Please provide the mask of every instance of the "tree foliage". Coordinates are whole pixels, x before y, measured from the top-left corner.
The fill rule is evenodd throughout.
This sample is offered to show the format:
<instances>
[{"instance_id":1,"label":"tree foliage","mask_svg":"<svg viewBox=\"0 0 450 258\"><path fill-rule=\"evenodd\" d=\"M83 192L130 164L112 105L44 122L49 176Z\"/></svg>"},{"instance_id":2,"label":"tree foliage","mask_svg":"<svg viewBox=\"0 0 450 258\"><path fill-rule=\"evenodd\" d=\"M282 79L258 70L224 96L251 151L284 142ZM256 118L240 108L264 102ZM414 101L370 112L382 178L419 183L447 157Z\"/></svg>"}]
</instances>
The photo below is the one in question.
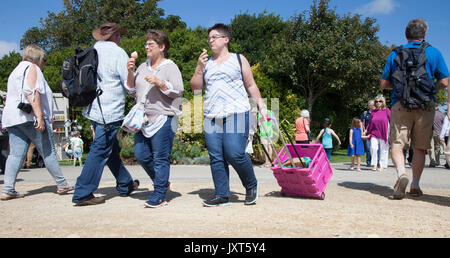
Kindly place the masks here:
<instances>
[{"instance_id":1,"label":"tree foliage","mask_svg":"<svg viewBox=\"0 0 450 258\"><path fill-rule=\"evenodd\" d=\"M273 13L268 14L265 10L258 15L254 14L252 15L248 13L240 14L235 16L230 26L232 33L233 40L242 47L242 52L246 57L251 65L254 65L264 60L269 50L273 40L277 40L277 34L283 30L286 25L280 16Z\"/></svg>"},{"instance_id":2,"label":"tree foliage","mask_svg":"<svg viewBox=\"0 0 450 258\"><path fill-rule=\"evenodd\" d=\"M297 93L306 98L307 102L307 108L311 113L315 103L319 98L330 92L338 93L350 102L361 105L362 100L374 94L378 89L379 79L387 51L380 43L376 35L378 29L373 18L367 18L362 22L359 15L346 15L342 17L328 6L328 0L314 1L308 13L304 12L294 17L288 21L285 29L279 40L275 41L270 53L271 58L267 58L264 66L266 71L273 76L280 78L290 84Z\"/></svg>"},{"instance_id":3,"label":"tree foliage","mask_svg":"<svg viewBox=\"0 0 450 258\"><path fill-rule=\"evenodd\" d=\"M158 0L64 0L64 10L58 13L49 12L47 17L40 20L41 27L33 27L26 32L21 41L21 47L31 44L36 44L47 50L53 50L68 47L75 45L91 44L93 42L92 31L101 24L107 22L114 22L127 29L129 37L136 36L142 36L149 28L174 30L177 27L186 28L186 24L182 22L179 16L170 15L164 20L164 10L157 7Z\"/></svg>"}]
</instances>

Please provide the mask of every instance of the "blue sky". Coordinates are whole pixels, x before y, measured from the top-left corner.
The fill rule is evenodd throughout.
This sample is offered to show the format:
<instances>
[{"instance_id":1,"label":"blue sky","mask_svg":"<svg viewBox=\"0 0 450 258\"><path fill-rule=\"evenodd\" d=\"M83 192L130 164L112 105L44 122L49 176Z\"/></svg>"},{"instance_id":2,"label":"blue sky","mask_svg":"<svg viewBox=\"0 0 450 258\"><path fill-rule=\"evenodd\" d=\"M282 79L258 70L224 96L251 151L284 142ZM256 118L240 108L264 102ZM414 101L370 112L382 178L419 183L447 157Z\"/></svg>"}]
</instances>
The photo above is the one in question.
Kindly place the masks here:
<instances>
[{"instance_id":1,"label":"blue sky","mask_svg":"<svg viewBox=\"0 0 450 258\"><path fill-rule=\"evenodd\" d=\"M364 17L369 16L377 19L377 24L380 28L378 35L382 43L388 45L396 45L405 43L404 31L407 22L413 18L422 17L428 21L430 27L426 40L442 52L447 64L450 65L450 1L434 0L423 1L415 0L330 0L330 6L335 7L337 12L342 15L352 13L361 13ZM294 15L302 12L310 7L312 0L223 0L216 1L205 0L163 0L159 5L167 14L179 15L188 26L192 28L199 26L207 27L219 22L229 23L237 13L260 13L265 9L270 13L278 14L286 20ZM1 0L2 7L0 11L0 57L14 49L18 50L20 40L26 30L34 26L39 26L39 19L46 17L48 11L57 13L63 9L63 0Z\"/></svg>"}]
</instances>

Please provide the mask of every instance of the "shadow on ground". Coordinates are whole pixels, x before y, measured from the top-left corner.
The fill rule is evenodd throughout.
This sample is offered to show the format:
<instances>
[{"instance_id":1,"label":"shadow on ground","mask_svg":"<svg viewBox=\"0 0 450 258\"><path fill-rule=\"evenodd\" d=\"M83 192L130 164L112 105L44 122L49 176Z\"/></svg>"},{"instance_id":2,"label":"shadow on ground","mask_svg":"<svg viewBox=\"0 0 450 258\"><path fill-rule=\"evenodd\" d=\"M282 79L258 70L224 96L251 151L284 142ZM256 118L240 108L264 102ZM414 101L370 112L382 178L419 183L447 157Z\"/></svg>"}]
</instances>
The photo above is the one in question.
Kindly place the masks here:
<instances>
[{"instance_id":1,"label":"shadow on ground","mask_svg":"<svg viewBox=\"0 0 450 258\"><path fill-rule=\"evenodd\" d=\"M339 186L355 190L366 191L386 198L394 201L398 201L392 198L392 194L393 190L391 187L383 186L371 183L349 182L341 182L343 183L338 183L338 187ZM428 194L424 193L421 197L414 197L407 194L406 198L413 200L432 203L441 206L450 207L450 197L433 195Z\"/></svg>"}]
</instances>

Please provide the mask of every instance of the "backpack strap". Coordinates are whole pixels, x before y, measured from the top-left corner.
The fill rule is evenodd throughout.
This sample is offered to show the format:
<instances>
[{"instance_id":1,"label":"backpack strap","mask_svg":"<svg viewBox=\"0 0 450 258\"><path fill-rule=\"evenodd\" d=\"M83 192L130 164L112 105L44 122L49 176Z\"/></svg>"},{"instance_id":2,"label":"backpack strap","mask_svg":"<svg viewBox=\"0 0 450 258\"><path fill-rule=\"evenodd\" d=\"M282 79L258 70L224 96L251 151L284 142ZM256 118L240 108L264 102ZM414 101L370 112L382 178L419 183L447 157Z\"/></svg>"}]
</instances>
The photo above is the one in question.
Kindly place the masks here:
<instances>
[{"instance_id":1,"label":"backpack strap","mask_svg":"<svg viewBox=\"0 0 450 258\"><path fill-rule=\"evenodd\" d=\"M393 53L394 51L397 55L395 59L394 58L395 63L399 66L402 71L406 70L406 67L404 67L404 63L403 61L409 57L408 53L406 52L402 46L400 46L395 48L394 47Z\"/></svg>"},{"instance_id":2,"label":"backpack strap","mask_svg":"<svg viewBox=\"0 0 450 258\"><path fill-rule=\"evenodd\" d=\"M425 64L428 60L425 54L426 47L427 48L431 46L429 43L425 42L423 42L419 48L421 49L421 53L418 58L417 63L419 67Z\"/></svg>"}]
</instances>

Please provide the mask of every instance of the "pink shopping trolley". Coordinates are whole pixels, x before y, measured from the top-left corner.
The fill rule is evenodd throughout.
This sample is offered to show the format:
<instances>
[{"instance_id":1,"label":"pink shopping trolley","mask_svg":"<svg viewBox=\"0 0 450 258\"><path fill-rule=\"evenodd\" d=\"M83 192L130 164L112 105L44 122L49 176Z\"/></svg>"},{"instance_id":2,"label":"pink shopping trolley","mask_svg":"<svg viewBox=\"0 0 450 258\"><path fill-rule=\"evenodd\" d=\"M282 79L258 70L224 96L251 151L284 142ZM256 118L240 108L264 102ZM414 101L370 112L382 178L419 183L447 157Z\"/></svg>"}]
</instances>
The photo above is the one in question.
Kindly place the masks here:
<instances>
[{"instance_id":1,"label":"pink shopping trolley","mask_svg":"<svg viewBox=\"0 0 450 258\"><path fill-rule=\"evenodd\" d=\"M283 147L278 154L269 136L269 142L276 154L276 158L272 163L271 169L281 189L281 195L297 196L324 199L325 197L325 189L327 184L331 178L333 173L332 169L322 145L320 144L294 144L282 123L281 125L289 139L291 144L286 144L280 130L276 119L272 118L267 119L272 120L279 133L280 138L283 144ZM293 157L298 157L303 166L296 165ZM302 161L301 157L310 159L310 163L306 164ZM292 166L284 166L288 160ZM261 123L263 130L267 131L263 123ZM262 147L267 156L266 150Z\"/></svg>"}]
</instances>

